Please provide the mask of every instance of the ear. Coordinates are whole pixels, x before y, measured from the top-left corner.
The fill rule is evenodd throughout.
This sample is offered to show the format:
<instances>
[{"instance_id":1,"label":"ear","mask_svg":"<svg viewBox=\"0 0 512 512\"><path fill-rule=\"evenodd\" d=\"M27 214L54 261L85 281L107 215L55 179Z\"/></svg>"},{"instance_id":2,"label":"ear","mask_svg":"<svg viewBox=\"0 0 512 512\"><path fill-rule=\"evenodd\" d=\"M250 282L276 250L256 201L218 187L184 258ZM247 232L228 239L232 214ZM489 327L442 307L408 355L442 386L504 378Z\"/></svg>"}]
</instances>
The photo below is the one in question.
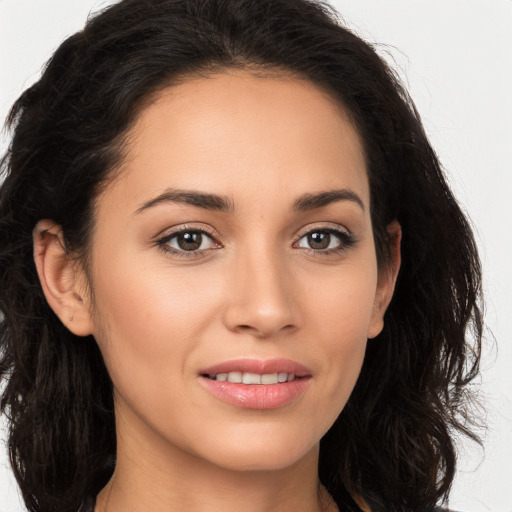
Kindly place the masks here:
<instances>
[{"instance_id":1,"label":"ear","mask_svg":"<svg viewBox=\"0 0 512 512\"><path fill-rule=\"evenodd\" d=\"M382 330L384 326L384 315L391 301L393 295L401 261L400 249L400 245L402 233L400 225L397 221L393 221L387 227L389 246L390 259L382 267L379 271L377 286L373 310L367 337L372 338L376 337Z\"/></svg>"},{"instance_id":2,"label":"ear","mask_svg":"<svg viewBox=\"0 0 512 512\"><path fill-rule=\"evenodd\" d=\"M50 219L39 220L33 231L34 260L41 285L48 303L52 309L66 327L74 334L78 336L86 336L92 333L92 321L89 308L85 275L75 259L70 257L66 250L61 227Z\"/></svg>"}]
</instances>

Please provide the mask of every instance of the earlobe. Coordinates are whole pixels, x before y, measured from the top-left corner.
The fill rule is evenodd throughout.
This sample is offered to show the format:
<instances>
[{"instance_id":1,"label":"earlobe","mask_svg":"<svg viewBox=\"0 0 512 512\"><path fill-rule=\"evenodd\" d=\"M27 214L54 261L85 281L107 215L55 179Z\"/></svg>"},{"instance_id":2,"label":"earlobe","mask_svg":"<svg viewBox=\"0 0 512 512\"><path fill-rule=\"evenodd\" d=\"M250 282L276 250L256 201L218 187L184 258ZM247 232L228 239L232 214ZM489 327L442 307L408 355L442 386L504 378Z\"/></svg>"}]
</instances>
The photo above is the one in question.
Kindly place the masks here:
<instances>
[{"instance_id":1,"label":"earlobe","mask_svg":"<svg viewBox=\"0 0 512 512\"><path fill-rule=\"evenodd\" d=\"M389 261L380 269L379 274L374 304L374 308L367 335L369 339L374 338L381 332L384 326L384 315L392 299L399 270L401 262L400 246L402 233L400 224L395 220L388 225L387 228L389 243Z\"/></svg>"},{"instance_id":2,"label":"earlobe","mask_svg":"<svg viewBox=\"0 0 512 512\"><path fill-rule=\"evenodd\" d=\"M76 262L69 255L66 250L61 227L50 219L39 220L33 231L34 260L41 285L48 303L52 309L66 327L74 334L78 336L86 336L92 333L92 326L89 308L84 296L86 291L83 285L83 276L79 276L80 271Z\"/></svg>"}]
</instances>

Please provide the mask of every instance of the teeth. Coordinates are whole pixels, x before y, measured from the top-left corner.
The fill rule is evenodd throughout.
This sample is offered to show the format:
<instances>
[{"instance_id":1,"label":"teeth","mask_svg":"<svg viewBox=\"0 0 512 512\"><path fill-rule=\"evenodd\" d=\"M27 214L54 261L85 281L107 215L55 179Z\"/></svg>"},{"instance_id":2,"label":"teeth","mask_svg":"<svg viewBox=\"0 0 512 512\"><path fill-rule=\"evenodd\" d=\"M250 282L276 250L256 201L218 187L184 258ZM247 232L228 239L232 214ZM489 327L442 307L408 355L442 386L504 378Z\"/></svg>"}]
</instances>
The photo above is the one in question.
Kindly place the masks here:
<instances>
[{"instance_id":1,"label":"teeth","mask_svg":"<svg viewBox=\"0 0 512 512\"><path fill-rule=\"evenodd\" d=\"M254 385L263 384L268 385L292 381L296 378L294 374L283 373L263 374L263 375L247 372L231 372L227 373L220 373L210 376L213 380L225 382L249 384Z\"/></svg>"},{"instance_id":2,"label":"teeth","mask_svg":"<svg viewBox=\"0 0 512 512\"><path fill-rule=\"evenodd\" d=\"M276 373L272 374L265 374L261 376L261 383L264 384L277 384L278 382L278 374Z\"/></svg>"},{"instance_id":3,"label":"teeth","mask_svg":"<svg viewBox=\"0 0 512 512\"><path fill-rule=\"evenodd\" d=\"M233 383L242 383L243 380L241 372L229 372L227 375L227 381Z\"/></svg>"},{"instance_id":4,"label":"teeth","mask_svg":"<svg viewBox=\"0 0 512 512\"><path fill-rule=\"evenodd\" d=\"M243 384L261 384L261 382L262 376L258 374L248 372L243 374L242 380Z\"/></svg>"}]
</instances>

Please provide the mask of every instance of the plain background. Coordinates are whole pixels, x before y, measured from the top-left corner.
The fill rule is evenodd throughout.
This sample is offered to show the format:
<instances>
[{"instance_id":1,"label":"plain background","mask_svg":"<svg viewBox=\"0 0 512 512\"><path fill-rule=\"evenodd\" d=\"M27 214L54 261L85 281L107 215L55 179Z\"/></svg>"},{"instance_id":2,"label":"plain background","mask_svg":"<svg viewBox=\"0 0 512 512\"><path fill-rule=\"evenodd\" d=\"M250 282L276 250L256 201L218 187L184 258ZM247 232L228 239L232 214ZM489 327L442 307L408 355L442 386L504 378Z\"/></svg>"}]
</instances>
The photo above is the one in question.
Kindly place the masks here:
<instances>
[{"instance_id":1,"label":"plain background","mask_svg":"<svg viewBox=\"0 0 512 512\"><path fill-rule=\"evenodd\" d=\"M450 500L451 509L469 512L512 512L512 342L509 335L512 318L512 277L510 252L512 248L512 216L510 212L510 196L512 164L512 0L331 0L347 24L367 40L376 44L377 51L391 62L405 82L423 118L426 130L446 169L449 180L460 202L473 221L484 267L488 332L482 367L483 371L481 385L487 416L484 451L465 441L460 444L460 464ZM0 0L0 118L3 123L10 106L22 91L37 79L42 65L65 37L80 29L89 13L109 3L101 0ZM4 443L6 432L0 428L0 512L19 512L23 510L9 466ZM4 152L8 136L3 132L0 148Z\"/></svg>"}]
</instances>

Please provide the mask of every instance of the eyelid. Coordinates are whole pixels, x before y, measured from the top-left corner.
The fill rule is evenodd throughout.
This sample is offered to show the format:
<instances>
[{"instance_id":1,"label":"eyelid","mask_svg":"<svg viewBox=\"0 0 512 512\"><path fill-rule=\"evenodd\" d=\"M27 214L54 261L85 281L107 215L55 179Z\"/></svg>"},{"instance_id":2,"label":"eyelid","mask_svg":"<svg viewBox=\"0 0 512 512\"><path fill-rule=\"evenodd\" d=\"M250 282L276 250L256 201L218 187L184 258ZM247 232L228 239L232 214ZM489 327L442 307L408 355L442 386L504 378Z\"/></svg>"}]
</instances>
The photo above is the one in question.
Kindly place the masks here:
<instances>
[{"instance_id":1,"label":"eyelid","mask_svg":"<svg viewBox=\"0 0 512 512\"><path fill-rule=\"evenodd\" d=\"M221 237L214 229L207 225L200 223L198 225L194 225L194 223L186 223L168 227L161 231L156 235L152 239L155 243L165 238L169 238L183 232L191 231L204 233L209 236L217 242L220 246L222 244L217 240Z\"/></svg>"},{"instance_id":2,"label":"eyelid","mask_svg":"<svg viewBox=\"0 0 512 512\"><path fill-rule=\"evenodd\" d=\"M315 223L309 224L300 228L297 235L296 240L298 240L307 234L316 231L328 231L341 233L349 236L353 236L353 233L349 229L342 225L336 223L330 222L317 222Z\"/></svg>"},{"instance_id":3,"label":"eyelid","mask_svg":"<svg viewBox=\"0 0 512 512\"><path fill-rule=\"evenodd\" d=\"M323 256L335 255L343 252L356 244L358 240L349 229L342 225L330 222L322 222L318 223L310 224L301 228L291 247L297 248L314 255ZM340 244L336 247L328 249L318 249L303 247L296 245L308 234L323 231L336 235L340 240Z\"/></svg>"},{"instance_id":4,"label":"eyelid","mask_svg":"<svg viewBox=\"0 0 512 512\"><path fill-rule=\"evenodd\" d=\"M219 241L219 235L209 226L201 224L200 226L187 224L181 224L164 230L153 238L153 244L157 246L165 253L179 257L190 258L200 258L205 256L211 251L224 247ZM212 248L190 251L175 249L166 244L179 234L185 232L197 232L207 236L212 240L216 247Z\"/></svg>"}]
</instances>

